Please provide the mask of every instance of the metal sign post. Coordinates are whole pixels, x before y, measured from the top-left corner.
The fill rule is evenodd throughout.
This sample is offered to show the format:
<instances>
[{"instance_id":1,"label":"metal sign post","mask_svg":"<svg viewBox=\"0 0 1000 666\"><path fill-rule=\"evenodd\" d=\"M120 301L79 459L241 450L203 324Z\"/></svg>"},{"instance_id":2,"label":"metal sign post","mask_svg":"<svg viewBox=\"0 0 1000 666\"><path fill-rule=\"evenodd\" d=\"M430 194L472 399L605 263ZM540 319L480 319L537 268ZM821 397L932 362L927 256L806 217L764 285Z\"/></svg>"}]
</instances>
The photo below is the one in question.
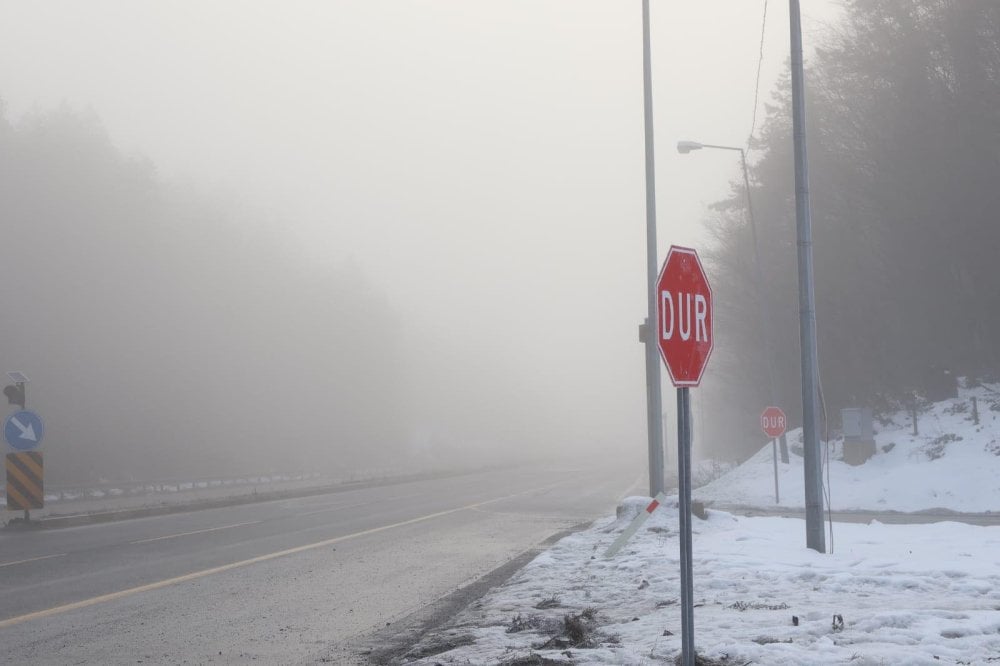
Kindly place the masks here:
<instances>
[{"instance_id":1,"label":"metal sign post","mask_svg":"<svg viewBox=\"0 0 1000 666\"><path fill-rule=\"evenodd\" d=\"M775 499L776 505L780 504L779 482L778 469L777 438L771 440L772 446L774 477Z\"/></svg>"},{"instance_id":2,"label":"metal sign post","mask_svg":"<svg viewBox=\"0 0 1000 666\"><path fill-rule=\"evenodd\" d=\"M680 540L680 569L682 666L695 666L693 602L693 572L692 561L693 555L691 515L691 439L690 388L681 386L677 391L678 437L678 477Z\"/></svg>"},{"instance_id":3,"label":"metal sign post","mask_svg":"<svg viewBox=\"0 0 1000 666\"><path fill-rule=\"evenodd\" d=\"M660 351L672 382L677 389L679 526L680 530L681 666L695 666L693 599L693 565L691 491L691 454L692 432L690 388L699 386L709 357L714 347L713 314L713 295L696 250L671 246L657 282L657 337Z\"/></svg>"},{"instance_id":4,"label":"metal sign post","mask_svg":"<svg viewBox=\"0 0 1000 666\"><path fill-rule=\"evenodd\" d=\"M775 503L779 505L780 501L778 479L778 465L777 440L784 435L787 424L787 419L785 413L778 407L770 406L765 408L761 415L761 426L763 431L772 441L772 448L774 471L775 495Z\"/></svg>"}]
</instances>

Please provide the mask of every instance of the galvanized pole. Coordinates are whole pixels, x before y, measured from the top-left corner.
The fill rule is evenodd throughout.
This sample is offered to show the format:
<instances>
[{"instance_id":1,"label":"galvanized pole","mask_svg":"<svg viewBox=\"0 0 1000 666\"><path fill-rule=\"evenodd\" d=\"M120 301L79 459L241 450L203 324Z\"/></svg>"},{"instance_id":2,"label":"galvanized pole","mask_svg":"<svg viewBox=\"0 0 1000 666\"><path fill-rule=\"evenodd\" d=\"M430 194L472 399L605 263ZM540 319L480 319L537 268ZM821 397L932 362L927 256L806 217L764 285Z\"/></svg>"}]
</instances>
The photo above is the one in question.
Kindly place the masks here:
<instances>
[{"instance_id":1,"label":"galvanized pole","mask_svg":"<svg viewBox=\"0 0 1000 666\"><path fill-rule=\"evenodd\" d=\"M799 0L789 0L790 14L791 63L793 107L793 124L799 281L801 359L805 490L807 547L825 553L825 537L823 525L822 483L820 450L818 371L811 217L806 146L803 54L800 7Z\"/></svg>"},{"instance_id":2,"label":"galvanized pole","mask_svg":"<svg viewBox=\"0 0 1000 666\"><path fill-rule=\"evenodd\" d=\"M646 368L649 472L650 497L664 490L664 465L662 420L662 400L660 380L660 361L656 336L656 284L658 276L656 233L655 182L651 74L649 1L643 0L642 8L645 151L646 226L647 238L647 299L648 310L644 335Z\"/></svg>"},{"instance_id":3,"label":"galvanized pole","mask_svg":"<svg viewBox=\"0 0 1000 666\"><path fill-rule=\"evenodd\" d=\"M26 410L26 387L24 386L24 382L15 382L16 385L21 388L21 393L22 401L21 408ZM30 513L28 509L24 509L24 519L25 523L30 522ZM44 492L43 495L44 498Z\"/></svg>"},{"instance_id":4,"label":"galvanized pole","mask_svg":"<svg viewBox=\"0 0 1000 666\"><path fill-rule=\"evenodd\" d=\"M775 498L775 503L776 505L780 504L779 482L778 469L778 463L777 444L778 438L772 438L772 450L774 474Z\"/></svg>"},{"instance_id":5,"label":"galvanized pole","mask_svg":"<svg viewBox=\"0 0 1000 666\"><path fill-rule=\"evenodd\" d=\"M693 566L691 495L691 422L690 389L686 387L677 388L678 450L678 478L680 545L681 641L681 666L695 666L693 606Z\"/></svg>"}]
</instances>

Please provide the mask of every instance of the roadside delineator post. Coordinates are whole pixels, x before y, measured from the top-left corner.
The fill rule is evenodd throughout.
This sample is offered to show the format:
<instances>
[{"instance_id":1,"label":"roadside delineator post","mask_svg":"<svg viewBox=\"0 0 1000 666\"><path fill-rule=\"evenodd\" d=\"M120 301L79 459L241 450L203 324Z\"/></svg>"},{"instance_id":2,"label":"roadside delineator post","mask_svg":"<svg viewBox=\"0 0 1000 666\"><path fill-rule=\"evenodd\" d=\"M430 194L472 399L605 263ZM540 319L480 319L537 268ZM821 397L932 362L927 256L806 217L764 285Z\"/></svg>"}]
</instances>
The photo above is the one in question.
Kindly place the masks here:
<instances>
[{"instance_id":1,"label":"roadside delineator post","mask_svg":"<svg viewBox=\"0 0 1000 666\"><path fill-rule=\"evenodd\" d=\"M41 452L33 451L6 453L5 465L6 475L6 499L8 511L23 510L27 516L29 510L44 508L43 458Z\"/></svg>"},{"instance_id":2,"label":"roadside delineator post","mask_svg":"<svg viewBox=\"0 0 1000 666\"><path fill-rule=\"evenodd\" d=\"M44 424L35 412L25 409L26 401L26 383L30 380L22 371L7 372L7 376L15 383L2 389L10 404L18 405L22 409L9 415L3 423L3 438L17 453L8 453L6 459L6 494L7 510L24 510L24 522L30 522L30 509L42 509L44 505L42 454L33 450L41 443L44 433Z\"/></svg>"},{"instance_id":3,"label":"roadside delineator post","mask_svg":"<svg viewBox=\"0 0 1000 666\"><path fill-rule=\"evenodd\" d=\"M649 518L656 509L666 502L666 496L660 491L644 511L639 513L608 548L603 555L606 559L615 555L635 534Z\"/></svg>"}]
</instances>

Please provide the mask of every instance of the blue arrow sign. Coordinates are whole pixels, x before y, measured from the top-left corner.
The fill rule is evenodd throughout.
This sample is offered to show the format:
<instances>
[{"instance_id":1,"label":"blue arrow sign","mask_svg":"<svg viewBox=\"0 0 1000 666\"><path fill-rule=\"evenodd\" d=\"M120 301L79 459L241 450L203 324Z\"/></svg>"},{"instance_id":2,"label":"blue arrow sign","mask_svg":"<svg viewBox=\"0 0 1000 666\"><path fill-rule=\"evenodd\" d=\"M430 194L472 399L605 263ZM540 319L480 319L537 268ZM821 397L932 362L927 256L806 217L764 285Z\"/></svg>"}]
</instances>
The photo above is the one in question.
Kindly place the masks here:
<instances>
[{"instance_id":1,"label":"blue arrow sign","mask_svg":"<svg viewBox=\"0 0 1000 666\"><path fill-rule=\"evenodd\" d=\"M4 424L4 438L13 448L19 451L28 451L37 447L43 438L44 428L41 418L36 413L26 410L22 410L9 415Z\"/></svg>"}]
</instances>

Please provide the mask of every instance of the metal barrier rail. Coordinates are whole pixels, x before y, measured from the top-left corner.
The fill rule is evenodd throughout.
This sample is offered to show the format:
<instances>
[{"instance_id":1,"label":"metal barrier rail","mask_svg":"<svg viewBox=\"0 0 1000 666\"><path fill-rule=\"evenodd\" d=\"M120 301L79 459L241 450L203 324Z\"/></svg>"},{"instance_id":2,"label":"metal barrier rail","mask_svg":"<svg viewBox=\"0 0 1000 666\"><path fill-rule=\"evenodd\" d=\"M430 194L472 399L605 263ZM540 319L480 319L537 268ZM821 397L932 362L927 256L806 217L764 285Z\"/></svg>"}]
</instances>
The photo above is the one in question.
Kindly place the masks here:
<instances>
[{"instance_id":1,"label":"metal barrier rail","mask_svg":"<svg viewBox=\"0 0 1000 666\"><path fill-rule=\"evenodd\" d=\"M322 478L324 474L313 473L292 473L246 474L230 476L216 476L192 478L188 477L98 483L79 485L47 485L44 490L46 501L54 502L78 499L101 498L112 496L130 496L150 494L183 492L215 488L267 484L279 482L302 481ZM0 479L0 502L5 503L6 495L5 480Z\"/></svg>"},{"instance_id":2,"label":"metal barrier rail","mask_svg":"<svg viewBox=\"0 0 1000 666\"><path fill-rule=\"evenodd\" d=\"M100 499L108 497L147 495L157 493L176 493L207 489L322 479L326 479L331 483L346 483L401 476L429 470L412 465L402 465L391 467L364 468L347 471L335 477L320 472L293 473L244 474L224 476L216 475L204 477L181 477L72 485L46 485L44 491L46 503L84 499ZM6 506L6 479L0 473L0 506Z\"/></svg>"}]
</instances>

